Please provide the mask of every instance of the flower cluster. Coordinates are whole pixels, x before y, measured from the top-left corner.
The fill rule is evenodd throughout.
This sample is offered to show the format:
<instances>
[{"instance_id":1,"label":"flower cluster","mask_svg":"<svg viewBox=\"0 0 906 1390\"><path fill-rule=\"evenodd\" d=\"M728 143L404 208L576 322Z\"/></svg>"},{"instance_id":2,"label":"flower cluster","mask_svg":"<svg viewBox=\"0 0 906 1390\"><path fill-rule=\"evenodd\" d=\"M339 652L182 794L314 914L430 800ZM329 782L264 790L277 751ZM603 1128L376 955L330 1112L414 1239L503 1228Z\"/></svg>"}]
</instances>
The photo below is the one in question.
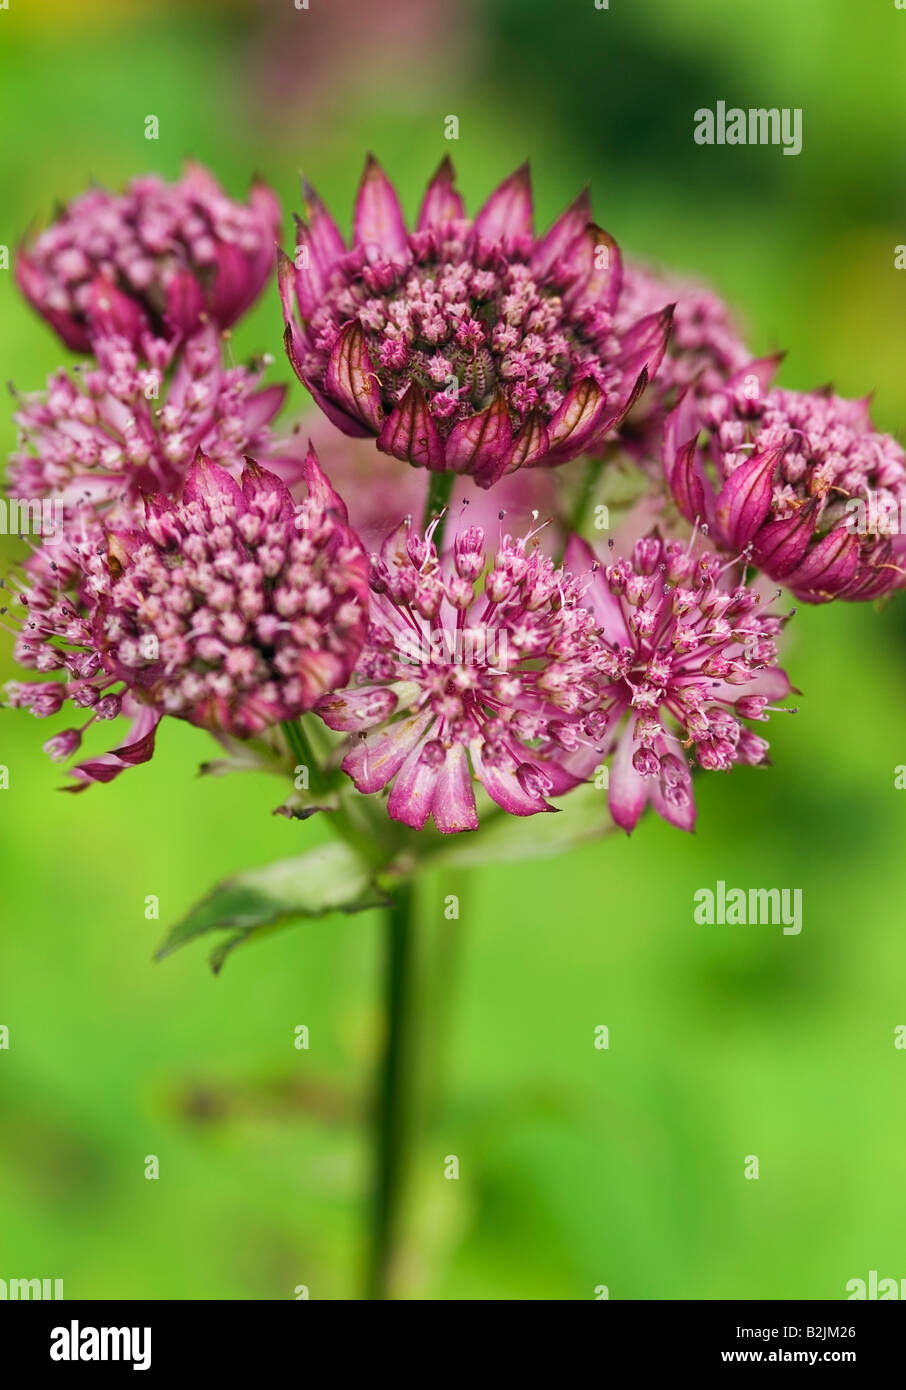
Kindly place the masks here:
<instances>
[{"instance_id":1,"label":"flower cluster","mask_svg":"<svg viewBox=\"0 0 906 1390\"><path fill-rule=\"evenodd\" d=\"M450 552L440 560L429 530L423 538L404 522L372 559L371 587L374 597L368 640L350 689L323 697L317 709L330 728L357 735L342 764L361 792L371 793L391 785L388 814L413 828L421 828L430 814L441 832L475 829L478 819L468 763L490 797L505 810L518 816L553 809L546 798L569 780L559 760L586 740L597 721L593 711L597 646L594 619L582 604L583 584L533 547L531 534L518 540L504 535L488 562L481 527L459 529Z\"/></svg>"},{"instance_id":2,"label":"flower cluster","mask_svg":"<svg viewBox=\"0 0 906 1390\"><path fill-rule=\"evenodd\" d=\"M765 385L774 362L749 363L706 402L702 418L709 433L707 447L699 448L697 430L684 399L669 420L665 433L665 474L679 508L688 520L706 520L715 538L730 549L749 547L756 565L806 602L819 603L837 597L853 600L873 599L902 586L905 577L885 526L855 527L853 505L871 503L868 513L880 518L899 513L906 500L906 454L896 440L873 429L866 400L846 400L829 392L803 393Z\"/></svg>"},{"instance_id":3,"label":"flower cluster","mask_svg":"<svg viewBox=\"0 0 906 1390\"><path fill-rule=\"evenodd\" d=\"M275 242L279 237L280 209L274 193L260 182L253 186L247 206L228 197L207 169L192 163L173 185L151 175L133 180L121 195L96 187L74 199L53 224L17 257L17 281L25 296L72 350L88 353L97 334L114 332L137 344L148 333L169 338L189 336L206 320L222 329L230 326L256 300L273 268Z\"/></svg>"},{"instance_id":4,"label":"flower cluster","mask_svg":"<svg viewBox=\"0 0 906 1390\"><path fill-rule=\"evenodd\" d=\"M143 757L135 756L135 738L113 756L74 769L81 782L107 779L153 752L153 730L163 715L171 715L217 733L244 738L311 708L323 692L345 684L362 647L367 627L367 557L313 454L307 461L308 498L298 506L277 476L249 462L238 484L229 473L198 453L178 503L164 497L146 498L143 526L125 531L84 521L80 535L69 535L58 561L43 551L27 566L26 582L17 589L14 613L22 619L15 652L20 663L54 679L8 687L8 701L41 716L57 712L66 701L92 712L89 722L116 717L125 707L143 709ZM66 758L79 746L82 731L73 730L50 741L49 753Z\"/></svg>"},{"instance_id":5,"label":"flower cluster","mask_svg":"<svg viewBox=\"0 0 906 1390\"><path fill-rule=\"evenodd\" d=\"M308 185L293 258L277 257L288 357L316 404L319 457L271 434L284 388L262 383L262 366L226 366L221 334L258 295L271 265L280 212L274 195L260 185L239 205L195 165L176 184L138 178L118 197L97 190L76 199L18 260L19 285L69 346L89 354L87 363L53 373L44 392L17 396L18 444L9 461L11 494L59 503L66 515L61 535L38 544L6 588L18 662L37 676L8 686L7 702L44 718L75 707L87 721L48 740L49 756L68 761L92 723L128 716L132 728L117 748L75 765L73 790L108 780L152 756L158 724L166 715L206 729L228 745L283 726L283 747L317 746L326 804L361 795L408 828L475 831L481 814L525 816L552 811L581 784L607 785L612 821L631 832L648 805L677 828L694 829L693 773L765 763L768 744L755 730L793 689L779 664L781 585L810 603L879 597L906 583L899 529L883 523L906 516L906 453L873 427L866 402L771 386L778 359L752 360L729 311L710 290L623 263L614 239L594 224L585 192L540 236L535 236L528 169L516 170L469 219L446 159L426 191L414 230L407 230L395 188L369 157L356 201L351 245ZM605 555L583 540L583 509L612 445L628 455L649 490ZM553 469L588 453L589 469L565 484Z\"/></svg>"},{"instance_id":6,"label":"flower cluster","mask_svg":"<svg viewBox=\"0 0 906 1390\"><path fill-rule=\"evenodd\" d=\"M519 169L494 192L473 220L468 220L446 159L426 192L415 231L408 234L397 194L376 161L369 158L356 202L352 248L348 250L333 220L313 190L306 188L307 222L300 222L294 261L280 258L287 350L297 374L334 423L351 435L374 435L380 450L433 471L469 472L486 488L517 467L560 464L597 445L619 422L659 366L669 330L670 309L665 307L617 330L615 316L621 285L621 258L612 237L593 225L587 195L581 195L541 239L533 235L531 187L527 167Z\"/></svg>"},{"instance_id":7,"label":"flower cluster","mask_svg":"<svg viewBox=\"0 0 906 1390\"><path fill-rule=\"evenodd\" d=\"M686 750L702 769L728 771L737 763L755 765L764 761L769 744L749 729L745 721L766 720L770 701L784 698L791 689L786 673L777 666L777 639L786 619L772 611L755 588L745 585L735 565L696 545L649 536L636 542L631 556L598 566L586 544L574 536L566 553L569 563L595 567L589 602L599 621L600 710L605 719L604 746L615 751L609 779L609 804L615 823L631 831L649 800L665 820L690 831L696 817Z\"/></svg>"},{"instance_id":8,"label":"flower cluster","mask_svg":"<svg viewBox=\"0 0 906 1390\"><path fill-rule=\"evenodd\" d=\"M32 498L55 496L66 508L107 507L122 499L134 501L146 493L178 494L197 449L236 475L248 454L266 462L271 445L268 425L283 401L284 387L260 388L262 370L224 366L216 330L206 327L187 340L168 378L173 347L159 339L148 344L145 358L124 338L106 337L96 340L94 361L69 371L60 367L49 379L46 391L17 398L18 447L9 458L9 487L15 495Z\"/></svg>"}]
</instances>

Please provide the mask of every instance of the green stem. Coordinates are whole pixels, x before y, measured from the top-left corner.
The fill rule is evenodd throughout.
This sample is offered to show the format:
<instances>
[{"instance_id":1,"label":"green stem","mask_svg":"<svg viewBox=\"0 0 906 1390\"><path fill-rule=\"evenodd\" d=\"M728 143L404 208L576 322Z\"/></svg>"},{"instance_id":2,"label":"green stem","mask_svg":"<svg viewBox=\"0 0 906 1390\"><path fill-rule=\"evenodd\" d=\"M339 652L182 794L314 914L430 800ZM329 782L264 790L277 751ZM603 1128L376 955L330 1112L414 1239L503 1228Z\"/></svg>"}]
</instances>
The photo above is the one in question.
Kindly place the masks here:
<instances>
[{"instance_id":1,"label":"green stem","mask_svg":"<svg viewBox=\"0 0 906 1390\"><path fill-rule=\"evenodd\" d=\"M601 476L604 464L603 457L594 457L587 461L575 500L570 521L570 529L575 533L581 535L586 519L589 504L594 494Z\"/></svg>"},{"instance_id":2,"label":"green stem","mask_svg":"<svg viewBox=\"0 0 906 1390\"><path fill-rule=\"evenodd\" d=\"M326 784L316 756L312 748L305 728L301 719L282 722L282 727L292 754L300 760L300 764L308 768L309 774L309 782L311 789L316 795L325 790Z\"/></svg>"},{"instance_id":3,"label":"green stem","mask_svg":"<svg viewBox=\"0 0 906 1390\"><path fill-rule=\"evenodd\" d=\"M386 950L384 967L385 1035L374 1124L375 1148L375 1177L372 1238L365 1296L373 1301L389 1299L393 1256L397 1233L403 1179L410 1092L409 1064L411 1052L409 996L411 984L415 891L411 882L398 884L392 908L388 909L385 932Z\"/></svg>"},{"instance_id":4,"label":"green stem","mask_svg":"<svg viewBox=\"0 0 906 1390\"><path fill-rule=\"evenodd\" d=\"M429 485L423 518L422 530L426 530L435 517L440 517L433 536L438 555L441 555L447 516L447 509L455 477L455 473L443 471L429 473Z\"/></svg>"}]
</instances>

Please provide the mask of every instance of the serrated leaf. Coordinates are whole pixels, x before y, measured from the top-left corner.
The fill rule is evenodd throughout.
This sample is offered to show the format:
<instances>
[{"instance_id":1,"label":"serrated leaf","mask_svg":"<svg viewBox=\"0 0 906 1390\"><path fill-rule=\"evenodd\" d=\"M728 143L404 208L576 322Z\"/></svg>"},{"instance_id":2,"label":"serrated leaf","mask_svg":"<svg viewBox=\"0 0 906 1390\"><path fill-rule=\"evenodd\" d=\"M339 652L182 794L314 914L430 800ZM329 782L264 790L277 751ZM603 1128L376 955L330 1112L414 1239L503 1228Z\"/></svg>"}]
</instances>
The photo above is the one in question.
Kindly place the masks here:
<instances>
[{"instance_id":1,"label":"serrated leaf","mask_svg":"<svg viewBox=\"0 0 906 1390\"><path fill-rule=\"evenodd\" d=\"M228 931L228 938L218 944L210 959L216 974L229 953L238 945L290 923L294 918L320 918L336 910L350 913L387 905L387 896L375 886L370 872L353 850L338 841L295 858L278 861L265 867L244 872L218 884L170 933L155 955L159 961L187 943L211 932Z\"/></svg>"}]
</instances>

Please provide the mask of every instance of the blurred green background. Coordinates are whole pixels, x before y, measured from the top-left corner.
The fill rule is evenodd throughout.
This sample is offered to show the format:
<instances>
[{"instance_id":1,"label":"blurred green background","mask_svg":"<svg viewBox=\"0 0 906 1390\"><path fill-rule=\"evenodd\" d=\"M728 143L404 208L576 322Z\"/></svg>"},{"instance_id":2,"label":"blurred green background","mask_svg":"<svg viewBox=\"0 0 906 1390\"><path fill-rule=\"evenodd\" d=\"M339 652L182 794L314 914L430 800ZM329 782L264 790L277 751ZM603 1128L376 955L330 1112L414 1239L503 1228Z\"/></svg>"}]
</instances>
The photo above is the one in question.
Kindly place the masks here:
<instances>
[{"instance_id":1,"label":"blurred green background","mask_svg":"<svg viewBox=\"0 0 906 1390\"><path fill-rule=\"evenodd\" d=\"M592 1298L603 1283L613 1298L840 1298L850 1277L906 1277L906 1053L894 1049L894 1027L906 1023L902 849L906 795L894 789L894 766L905 761L906 617L898 604L799 611L787 654L802 713L772 722L773 767L700 777L694 838L647 818L636 832L557 858L429 877L422 890L420 934L449 964L449 1016L433 1000L422 1041L444 1028L443 1093L421 1129L400 1272L401 1293L430 1299ZM903 125L906 16L892 4L635 0L598 11L592 1L489 0L470 9L435 0L186 3L14 0L0 15L0 242L9 245L92 179L114 186L147 169L174 176L186 154L206 161L234 195L259 171L293 210L300 167L346 218L366 149L377 152L413 210L446 144L444 117L461 119L453 154L470 207L528 154L533 162L539 219L544 224L591 178L597 217L630 252L707 277L741 310L755 351L789 348L781 382L873 395L879 426L905 430L906 273L894 271L894 246L906 240ZM40 751L52 727L0 712L0 760L11 772L0 798L0 1021L10 1029L10 1050L0 1052L0 1277L63 1277L67 1297L290 1298L301 1283L318 1299L360 1295L369 1163L363 1115L378 1037L379 922L376 913L299 925L233 957L215 981L199 946L156 966L150 956L165 928L220 876L316 845L326 829L270 817L282 793L267 777L197 778L211 745L203 734L169 721L153 763L76 799L56 794L62 777ZM693 925L692 893L715 883L803 888L804 931ZM691 113L716 103L802 107L804 149L696 147ZM22 389L36 389L64 355L0 270L0 369ZM284 372L277 296L271 291L236 334L238 354L269 348ZM443 921L445 895L462 895L460 922ZM161 922L144 919L145 895L160 896ZM0 679L13 675L9 641L2 635ZM295 1024L309 1025L310 1050L293 1049ZM444 1180L445 1155L460 1157L460 1181ZM160 141L144 140L145 115L159 116ZM145 1155L160 1157L160 1180L144 1180ZM610 1027L610 1050L594 1049L596 1025ZM742 1176L749 1154L760 1158L759 1181ZM4 570L19 549L1 542Z\"/></svg>"}]
</instances>

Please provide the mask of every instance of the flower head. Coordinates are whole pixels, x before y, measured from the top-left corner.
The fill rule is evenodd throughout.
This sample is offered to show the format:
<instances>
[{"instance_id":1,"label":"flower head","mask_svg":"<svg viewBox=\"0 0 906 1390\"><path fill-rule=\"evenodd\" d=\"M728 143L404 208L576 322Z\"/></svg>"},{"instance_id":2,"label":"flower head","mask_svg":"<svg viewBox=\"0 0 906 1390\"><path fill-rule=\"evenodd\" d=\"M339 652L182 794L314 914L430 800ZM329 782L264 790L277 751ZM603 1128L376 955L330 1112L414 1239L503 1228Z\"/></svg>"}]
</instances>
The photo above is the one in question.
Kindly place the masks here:
<instances>
[{"instance_id":1,"label":"flower head","mask_svg":"<svg viewBox=\"0 0 906 1390\"><path fill-rule=\"evenodd\" d=\"M472 773L497 804L515 816L551 810L547 796L574 784L560 764L567 750L575 749L586 736L584 709L595 693L595 623L581 601L584 585L533 547L531 535L517 541L505 535L488 558L482 528L461 528L445 558L439 561L430 530L423 539L406 522L389 537L371 566L372 610L368 640L349 688L324 697L316 709L330 728L354 735L342 765L360 791L371 794L391 784L388 815L416 829L432 816L438 829L446 833L478 828Z\"/></svg>"},{"instance_id":2,"label":"flower head","mask_svg":"<svg viewBox=\"0 0 906 1390\"><path fill-rule=\"evenodd\" d=\"M886 520L906 503L906 455L896 440L873 429L866 400L848 400L827 392L805 393L767 386L776 360L751 363L708 401L703 416L709 435L707 452L699 447L697 429L684 399L668 419L665 435L666 478L679 507L688 520L706 520L716 541L734 552L749 546L756 565L803 600L816 603L839 597L852 600L870 600L904 584L904 571L897 566ZM874 524L854 526L854 508L861 505Z\"/></svg>"},{"instance_id":3,"label":"flower head","mask_svg":"<svg viewBox=\"0 0 906 1390\"><path fill-rule=\"evenodd\" d=\"M669 331L669 307L617 332L614 316L621 285L621 256L612 238L591 223L588 197L583 193L540 239L533 234L531 187L527 168L521 168L494 192L474 220L468 220L447 159L427 190L415 232L407 232L397 194L377 163L369 157L356 204L352 247L348 250L331 216L311 189L306 188L307 223L299 223L295 260L279 257L288 354L295 370L329 418L348 434L376 437L379 450L434 471L469 472L485 488L518 467L559 464L596 445L622 418L658 367Z\"/></svg>"},{"instance_id":4,"label":"flower head","mask_svg":"<svg viewBox=\"0 0 906 1390\"><path fill-rule=\"evenodd\" d=\"M130 529L112 529L83 514L80 536L70 529L56 555L40 550L27 566L27 585L19 591L15 608L22 622L15 653L21 663L55 678L51 682L9 686L8 700L41 716L57 712L65 701L92 712L89 722L136 710L142 720L139 757L132 738L123 750L73 770L82 783L115 777L126 766L151 756L155 726L167 714L220 734L244 738L310 709L324 692L345 684L361 650L367 627L367 556L347 523L344 506L327 482L313 454L307 459L308 498L297 506L278 477L248 461L240 482L201 454L189 472L181 500L147 499L144 521ZM74 750L81 730L52 740L51 755L63 756Z\"/></svg>"},{"instance_id":5,"label":"flower head","mask_svg":"<svg viewBox=\"0 0 906 1390\"><path fill-rule=\"evenodd\" d=\"M280 209L275 194L261 182L254 185L246 205L228 197L208 170L191 163L175 184L150 175L133 180L120 195L96 187L69 202L55 222L18 255L16 273L19 286L34 308L51 324L68 347L85 353L98 332L116 333L136 344L148 333L169 338L188 336L206 319L222 329L232 324L257 298L274 266L274 245L280 234Z\"/></svg>"},{"instance_id":6,"label":"flower head","mask_svg":"<svg viewBox=\"0 0 906 1390\"><path fill-rule=\"evenodd\" d=\"M649 800L664 819L685 830L694 828L695 808L686 750L692 749L699 767L727 771L736 763L756 764L764 761L769 745L747 727L747 720L766 720L769 701L784 697L791 689L785 673L777 667L776 637L786 619L763 609L760 594L731 577L735 566L722 563L714 554L650 536L636 542L631 559L621 558L601 567L586 544L574 536L567 547L566 563L573 569L595 569L587 600L600 626L599 746L614 750L608 783L610 812L618 825L631 832ZM590 771L592 758L583 751L584 772Z\"/></svg>"},{"instance_id":7,"label":"flower head","mask_svg":"<svg viewBox=\"0 0 906 1390\"><path fill-rule=\"evenodd\" d=\"M224 367L217 331L207 327L187 341L171 375L165 371L173 353L167 343L159 339L150 344L150 362L143 362L127 339L105 337L95 342L96 362L67 371L61 368L50 377L46 391L18 397L15 418L19 433L18 448L10 455L9 490L30 499L52 495L68 508L90 506L105 508L120 498L132 503L143 493L179 494L199 447L214 462L238 475L248 454L269 461L269 422L283 401L284 386L260 389L262 368Z\"/></svg>"}]
</instances>

